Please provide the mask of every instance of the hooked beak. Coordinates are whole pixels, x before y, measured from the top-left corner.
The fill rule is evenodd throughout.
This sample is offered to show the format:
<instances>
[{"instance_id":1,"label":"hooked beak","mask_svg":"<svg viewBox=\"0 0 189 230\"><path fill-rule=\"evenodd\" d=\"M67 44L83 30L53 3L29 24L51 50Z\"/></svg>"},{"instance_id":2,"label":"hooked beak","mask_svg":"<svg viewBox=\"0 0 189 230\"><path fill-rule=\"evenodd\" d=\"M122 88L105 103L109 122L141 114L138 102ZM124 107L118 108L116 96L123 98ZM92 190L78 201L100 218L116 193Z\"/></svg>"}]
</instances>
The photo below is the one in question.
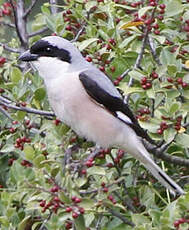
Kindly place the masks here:
<instances>
[{"instance_id":1,"label":"hooked beak","mask_svg":"<svg viewBox=\"0 0 189 230\"><path fill-rule=\"evenodd\" d=\"M31 55L30 50L28 50L26 51L19 56L18 60L25 61L25 62L36 61L38 59L38 55L36 54L32 54Z\"/></svg>"}]
</instances>

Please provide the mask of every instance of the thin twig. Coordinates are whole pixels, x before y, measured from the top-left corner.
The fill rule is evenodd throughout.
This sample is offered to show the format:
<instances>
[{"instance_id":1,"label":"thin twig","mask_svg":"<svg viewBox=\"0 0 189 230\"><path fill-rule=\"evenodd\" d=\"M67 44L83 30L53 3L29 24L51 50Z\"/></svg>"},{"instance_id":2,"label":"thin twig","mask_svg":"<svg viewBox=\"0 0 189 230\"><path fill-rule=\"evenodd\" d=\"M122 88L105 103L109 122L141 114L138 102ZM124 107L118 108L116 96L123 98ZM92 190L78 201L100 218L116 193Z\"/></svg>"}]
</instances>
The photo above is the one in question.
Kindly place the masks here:
<instances>
[{"instance_id":1,"label":"thin twig","mask_svg":"<svg viewBox=\"0 0 189 230\"><path fill-rule=\"evenodd\" d=\"M7 26L11 28L15 28L15 25L11 23L7 23L7 22L2 21L1 20L0 25Z\"/></svg>"},{"instance_id":2,"label":"thin twig","mask_svg":"<svg viewBox=\"0 0 189 230\"><path fill-rule=\"evenodd\" d=\"M86 25L86 23L84 23L78 31L74 39L70 41L72 42L76 42L85 29Z\"/></svg>"},{"instance_id":3,"label":"thin twig","mask_svg":"<svg viewBox=\"0 0 189 230\"><path fill-rule=\"evenodd\" d=\"M12 121L13 120L8 112L4 109L2 109L4 108L0 106L0 112L4 114L6 117Z\"/></svg>"},{"instance_id":4,"label":"thin twig","mask_svg":"<svg viewBox=\"0 0 189 230\"><path fill-rule=\"evenodd\" d=\"M150 49L151 52L154 59L158 65L161 65L161 63L157 55L156 50L153 43L153 39L148 35L148 42Z\"/></svg>"},{"instance_id":5,"label":"thin twig","mask_svg":"<svg viewBox=\"0 0 189 230\"><path fill-rule=\"evenodd\" d=\"M57 6L56 8L57 2L57 0L49 0L49 2L51 6L50 5L51 12L52 14L56 14L58 10Z\"/></svg>"},{"instance_id":6,"label":"thin twig","mask_svg":"<svg viewBox=\"0 0 189 230\"><path fill-rule=\"evenodd\" d=\"M49 30L49 28L47 27L45 27L41 29L31 33L28 35L29 38L34 36L39 35Z\"/></svg>"},{"instance_id":7,"label":"thin twig","mask_svg":"<svg viewBox=\"0 0 189 230\"><path fill-rule=\"evenodd\" d=\"M49 116L52 117L56 115L53 112L40 110L35 109L26 107L19 106L21 107L14 105L10 104L10 102L8 103L4 101L8 99L6 99L1 96L0 97L0 104L12 109L16 110L23 111L30 113L37 114L45 116Z\"/></svg>"},{"instance_id":8,"label":"thin twig","mask_svg":"<svg viewBox=\"0 0 189 230\"><path fill-rule=\"evenodd\" d=\"M96 228L94 229L99 230L101 229L101 223L103 216L101 213L98 219L96 224Z\"/></svg>"},{"instance_id":9,"label":"thin twig","mask_svg":"<svg viewBox=\"0 0 189 230\"><path fill-rule=\"evenodd\" d=\"M15 53L20 53L22 52L18 49L13 48L8 46L8 45L1 43L0 42L0 46L1 46L7 51Z\"/></svg>"},{"instance_id":10,"label":"thin twig","mask_svg":"<svg viewBox=\"0 0 189 230\"><path fill-rule=\"evenodd\" d=\"M29 14L30 14L33 8L37 2L37 0L32 0L31 5L26 9L24 13L23 18L26 19Z\"/></svg>"},{"instance_id":11,"label":"thin twig","mask_svg":"<svg viewBox=\"0 0 189 230\"><path fill-rule=\"evenodd\" d=\"M49 221L52 215L52 212L50 212L50 213L46 219L44 221L40 227L39 230L44 230L45 226L45 225L48 221L48 219Z\"/></svg>"},{"instance_id":12,"label":"thin twig","mask_svg":"<svg viewBox=\"0 0 189 230\"><path fill-rule=\"evenodd\" d=\"M108 209L109 212L114 216L115 216L124 222L124 223L133 227L135 227L135 224L131 221L130 221L118 212L112 209Z\"/></svg>"}]
</instances>

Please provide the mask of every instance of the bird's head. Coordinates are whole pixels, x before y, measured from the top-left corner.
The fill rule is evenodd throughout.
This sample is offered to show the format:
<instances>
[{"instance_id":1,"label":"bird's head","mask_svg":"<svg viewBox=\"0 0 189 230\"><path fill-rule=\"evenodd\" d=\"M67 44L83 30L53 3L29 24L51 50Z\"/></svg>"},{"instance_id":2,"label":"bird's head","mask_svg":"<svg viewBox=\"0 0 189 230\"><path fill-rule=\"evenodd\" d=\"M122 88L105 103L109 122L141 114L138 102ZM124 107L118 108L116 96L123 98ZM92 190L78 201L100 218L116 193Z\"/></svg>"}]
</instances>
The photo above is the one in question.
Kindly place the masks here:
<instances>
[{"instance_id":1,"label":"bird's head","mask_svg":"<svg viewBox=\"0 0 189 230\"><path fill-rule=\"evenodd\" d=\"M31 46L31 48L20 55L19 60L27 62L31 62L33 65L44 79L49 78L53 78L58 75L66 72L70 72L74 70L74 67L76 71L85 66L85 62L81 54L77 48L70 42L67 40L57 36L49 36L41 39Z\"/></svg>"}]
</instances>

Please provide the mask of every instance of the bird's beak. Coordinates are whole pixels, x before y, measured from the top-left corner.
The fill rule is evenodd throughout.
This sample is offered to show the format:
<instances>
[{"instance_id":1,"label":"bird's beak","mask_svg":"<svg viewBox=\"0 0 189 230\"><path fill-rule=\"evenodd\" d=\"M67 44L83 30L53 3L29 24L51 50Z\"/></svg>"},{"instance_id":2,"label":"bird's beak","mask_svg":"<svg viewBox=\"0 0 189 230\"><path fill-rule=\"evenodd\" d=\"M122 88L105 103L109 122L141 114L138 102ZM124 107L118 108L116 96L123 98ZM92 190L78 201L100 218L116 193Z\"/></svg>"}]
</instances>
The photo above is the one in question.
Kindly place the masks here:
<instances>
[{"instance_id":1,"label":"bird's beak","mask_svg":"<svg viewBox=\"0 0 189 230\"><path fill-rule=\"evenodd\" d=\"M25 61L25 62L36 61L38 59L38 55L36 54L32 54L31 55L30 50L28 50L26 51L19 56L18 60Z\"/></svg>"}]
</instances>

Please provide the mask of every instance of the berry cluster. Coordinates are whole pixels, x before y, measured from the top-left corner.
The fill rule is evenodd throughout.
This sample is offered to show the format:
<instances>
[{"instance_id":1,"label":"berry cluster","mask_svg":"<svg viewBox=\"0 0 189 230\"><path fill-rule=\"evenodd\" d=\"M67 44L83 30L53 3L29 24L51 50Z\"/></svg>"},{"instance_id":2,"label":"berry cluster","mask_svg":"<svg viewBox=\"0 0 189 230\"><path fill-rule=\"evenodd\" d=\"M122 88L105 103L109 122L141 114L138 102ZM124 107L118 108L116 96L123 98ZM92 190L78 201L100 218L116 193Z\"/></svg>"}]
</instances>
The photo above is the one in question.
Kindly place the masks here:
<instances>
[{"instance_id":1,"label":"berry cluster","mask_svg":"<svg viewBox=\"0 0 189 230\"><path fill-rule=\"evenodd\" d=\"M31 139L26 137L25 135L24 137L18 138L17 137L16 142L14 146L16 147L14 148L20 148L18 149L23 150L24 146L24 143L31 143Z\"/></svg>"},{"instance_id":2,"label":"berry cluster","mask_svg":"<svg viewBox=\"0 0 189 230\"><path fill-rule=\"evenodd\" d=\"M148 76L146 76L142 77L141 82L140 80L141 85L144 90L150 89L152 86L152 82L153 80L158 78L159 77L157 73L154 71L150 74L149 78Z\"/></svg>"},{"instance_id":3,"label":"berry cluster","mask_svg":"<svg viewBox=\"0 0 189 230\"><path fill-rule=\"evenodd\" d=\"M62 13L63 18L65 23L67 23L67 25L65 29L68 31L73 33L73 35L77 35L76 34L78 30L79 28L80 30L81 25L73 15L71 9L68 9Z\"/></svg>"},{"instance_id":4,"label":"berry cluster","mask_svg":"<svg viewBox=\"0 0 189 230\"><path fill-rule=\"evenodd\" d=\"M187 223L189 224L189 218L180 218L180 219L174 222L174 228L175 226L176 230L179 230L179 226L182 224Z\"/></svg>"},{"instance_id":5,"label":"berry cluster","mask_svg":"<svg viewBox=\"0 0 189 230\"><path fill-rule=\"evenodd\" d=\"M187 82L183 81L184 80L180 77L176 79L174 79L170 77L168 77L167 80L169 83L173 83L176 87L180 86L180 87L184 88L184 89L189 87L189 84ZM169 86L165 88L172 88L172 85Z\"/></svg>"},{"instance_id":6,"label":"berry cluster","mask_svg":"<svg viewBox=\"0 0 189 230\"><path fill-rule=\"evenodd\" d=\"M32 167L32 163L26 160L22 160L20 164L25 167Z\"/></svg>"},{"instance_id":7,"label":"berry cluster","mask_svg":"<svg viewBox=\"0 0 189 230\"><path fill-rule=\"evenodd\" d=\"M5 2L4 4L3 2L2 9L0 9L0 17L3 16L10 16L12 13L12 7L10 3L9 2Z\"/></svg>"},{"instance_id":8,"label":"berry cluster","mask_svg":"<svg viewBox=\"0 0 189 230\"><path fill-rule=\"evenodd\" d=\"M108 193L109 190L108 187L107 188L105 182L102 182L101 184L102 190L104 193ZM108 195L107 198L108 199L114 204L116 204L116 201L112 195Z\"/></svg>"},{"instance_id":9,"label":"berry cluster","mask_svg":"<svg viewBox=\"0 0 189 230\"><path fill-rule=\"evenodd\" d=\"M42 212L46 212L46 210L49 210L55 213L57 213L58 209L61 208L65 210L65 212L69 213L72 212L72 217L75 219L80 215L84 214L85 212L84 208L77 205L82 202L82 199L78 197L74 196L71 197L72 203L73 201L72 205L67 206L63 201L59 198L57 192L61 189L56 185L49 189L53 196L53 198L48 202L45 200L41 200L39 204L43 209L42 208Z\"/></svg>"},{"instance_id":10,"label":"berry cluster","mask_svg":"<svg viewBox=\"0 0 189 230\"><path fill-rule=\"evenodd\" d=\"M157 133L161 135L162 133L163 135L164 130L168 129L168 127L169 127L165 121L163 121L162 123L161 121L160 127L157 131Z\"/></svg>"},{"instance_id":11,"label":"berry cluster","mask_svg":"<svg viewBox=\"0 0 189 230\"><path fill-rule=\"evenodd\" d=\"M162 121L160 125L160 127L157 131L158 134L162 135L164 131L165 130L169 128L171 126L166 123L168 122ZM178 131L182 128L181 127L182 116L178 116L176 119L176 122L174 122L174 128L177 132ZM171 118L162 116L162 119L167 120L172 120Z\"/></svg>"}]
</instances>

